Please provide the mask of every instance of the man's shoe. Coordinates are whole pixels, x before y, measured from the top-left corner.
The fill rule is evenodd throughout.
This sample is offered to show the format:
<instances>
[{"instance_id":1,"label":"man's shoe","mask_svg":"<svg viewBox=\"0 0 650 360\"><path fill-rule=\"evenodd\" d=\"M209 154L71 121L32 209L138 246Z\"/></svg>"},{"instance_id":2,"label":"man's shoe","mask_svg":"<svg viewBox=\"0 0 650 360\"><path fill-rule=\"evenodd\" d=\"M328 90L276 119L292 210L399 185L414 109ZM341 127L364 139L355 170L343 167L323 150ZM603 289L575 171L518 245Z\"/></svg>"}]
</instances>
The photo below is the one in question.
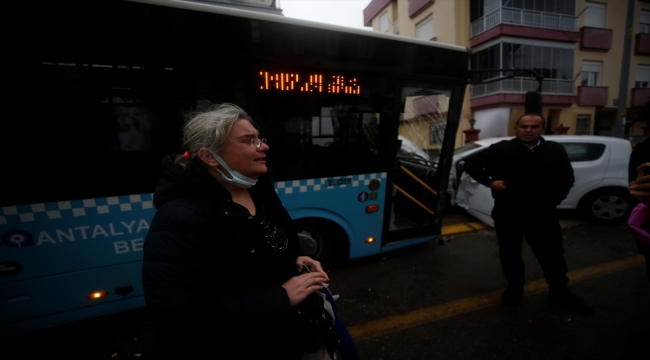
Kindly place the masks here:
<instances>
[{"instance_id":1,"label":"man's shoe","mask_svg":"<svg viewBox=\"0 0 650 360\"><path fill-rule=\"evenodd\" d=\"M559 292L549 292L549 301L551 306L568 309L582 315L591 315L593 312L593 308L587 305L585 301L577 297L567 290Z\"/></svg>"},{"instance_id":2,"label":"man's shoe","mask_svg":"<svg viewBox=\"0 0 650 360\"><path fill-rule=\"evenodd\" d=\"M523 295L523 287L508 287L502 294L502 301L503 305L510 306L517 304L521 299Z\"/></svg>"}]
</instances>

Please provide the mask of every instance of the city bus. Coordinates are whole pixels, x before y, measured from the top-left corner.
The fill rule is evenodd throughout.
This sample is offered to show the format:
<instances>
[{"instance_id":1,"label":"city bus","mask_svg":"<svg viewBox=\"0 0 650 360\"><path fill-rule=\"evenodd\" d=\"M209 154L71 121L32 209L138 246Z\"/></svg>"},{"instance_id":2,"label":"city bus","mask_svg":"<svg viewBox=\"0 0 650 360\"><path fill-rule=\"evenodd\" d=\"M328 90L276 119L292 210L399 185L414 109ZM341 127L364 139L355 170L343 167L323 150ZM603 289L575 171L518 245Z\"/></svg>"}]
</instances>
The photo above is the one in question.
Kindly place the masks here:
<instances>
[{"instance_id":1,"label":"city bus","mask_svg":"<svg viewBox=\"0 0 650 360\"><path fill-rule=\"evenodd\" d=\"M189 1L61 1L41 3L30 10L7 69L7 109L2 132L3 170L0 203L0 337L87 318L144 306L141 272L142 246L155 211L152 200L164 155L181 152L181 129L187 115L219 103L234 103L248 111L271 146L266 158L277 192L292 218L299 235L323 262L360 258L432 240L441 235L441 220L455 139L467 82L469 54L466 48L363 30L322 24ZM421 134L421 141L400 135L406 127ZM432 162L426 151L435 143L438 159Z\"/></svg>"}]
</instances>

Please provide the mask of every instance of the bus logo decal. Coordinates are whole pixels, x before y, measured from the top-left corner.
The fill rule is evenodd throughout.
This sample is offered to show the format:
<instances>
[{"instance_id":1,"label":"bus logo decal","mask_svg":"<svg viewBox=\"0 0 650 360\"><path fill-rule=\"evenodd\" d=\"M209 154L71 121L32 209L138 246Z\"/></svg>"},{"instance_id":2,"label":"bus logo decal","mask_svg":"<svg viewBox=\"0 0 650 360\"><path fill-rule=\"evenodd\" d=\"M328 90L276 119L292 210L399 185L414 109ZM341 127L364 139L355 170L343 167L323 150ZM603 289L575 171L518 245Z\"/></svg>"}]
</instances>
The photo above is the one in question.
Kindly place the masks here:
<instances>
[{"instance_id":1,"label":"bus logo decal","mask_svg":"<svg viewBox=\"0 0 650 360\"><path fill-rule=\"evenodd\" d=\"M368 186L371 181L375 179L386 179L387 173L373 173L371 174L362 174L350 176L312 179L284 181L275 183L275 189L278 194L289 194L310 192L350 187L354 188L362 186Z\"/></svg>"},{"instance_id":2,"label":"bus logo decal","mask_svg":"<svg viewBox=\"0 0 650 360\"><path fill-rule=\"evenodd\" d=\"M34 246L35 244L32 236L29 232L17 229L13 230L10 230L4 233L1 239L2 243L8 246L18 248L30 246Z\"/></svg>"},{"instance_id":3,"label":"bus logo decal","mask_svg":"<svg viewBox=\"0 0 650 360\"><path fill-rule=\"evenodd\" d=\"M342 187L346 185L351 184L352 180L351 178L343 178L339 179L328 179L327 182L327 186L330 187L336 186L340 186Z\"/></svg>"}]
</instances>

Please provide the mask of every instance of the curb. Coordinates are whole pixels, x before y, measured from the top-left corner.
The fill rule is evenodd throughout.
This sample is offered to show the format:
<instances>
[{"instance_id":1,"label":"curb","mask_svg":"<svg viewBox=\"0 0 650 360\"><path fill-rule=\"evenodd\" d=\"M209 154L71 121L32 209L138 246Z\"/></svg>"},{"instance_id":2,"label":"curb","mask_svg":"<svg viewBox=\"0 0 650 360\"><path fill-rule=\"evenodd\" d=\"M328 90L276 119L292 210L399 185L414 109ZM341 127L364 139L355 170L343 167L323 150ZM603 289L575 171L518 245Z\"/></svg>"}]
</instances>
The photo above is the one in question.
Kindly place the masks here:
<instances>
[{"instance_id":1,"label":"curb","mask_svg":"<svg viewBox=\"0 0 650 360\"><path fill-rule=\"evenodd\" d=\"M490 226L482 222L470 222L443 226L441 232L441 236L455 235L472 232L487 228L491 228Z\"/></svg>"}]
</instances>

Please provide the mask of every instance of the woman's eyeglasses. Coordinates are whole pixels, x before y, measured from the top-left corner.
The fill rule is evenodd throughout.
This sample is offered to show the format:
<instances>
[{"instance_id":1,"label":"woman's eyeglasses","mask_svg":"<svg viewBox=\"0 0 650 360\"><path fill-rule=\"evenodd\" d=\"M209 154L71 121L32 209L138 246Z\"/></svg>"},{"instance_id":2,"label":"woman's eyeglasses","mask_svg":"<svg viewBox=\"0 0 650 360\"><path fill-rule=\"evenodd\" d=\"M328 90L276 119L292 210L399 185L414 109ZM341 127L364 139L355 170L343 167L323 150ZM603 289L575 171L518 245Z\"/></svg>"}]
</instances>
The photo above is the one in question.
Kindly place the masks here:
<instances>
[{"instance_id":1,"label":"woman's eyeglasses","mask_svg":"<svg viewBox=\"0 0 650 360\"><path fill-rule=\"evenodd\" d=\"M260 147L262 143L266 144L266 138L251 138L250 141L251 146L257 148L259 148Z\"/></svg>"},{"instance_id":2,"label":"woman's eyeglasses","mask_svg":"<svg viewBox=\"0 0 650 360\"><path fill-rule=\"evenodd\" d=\"M250 143L251 146L255 148L259 148L260 147L262 143L267 144L267 139L265 138L250 138L249 140L237 141L229 141L232 143Z\"/></svg>"}]
</instances>

